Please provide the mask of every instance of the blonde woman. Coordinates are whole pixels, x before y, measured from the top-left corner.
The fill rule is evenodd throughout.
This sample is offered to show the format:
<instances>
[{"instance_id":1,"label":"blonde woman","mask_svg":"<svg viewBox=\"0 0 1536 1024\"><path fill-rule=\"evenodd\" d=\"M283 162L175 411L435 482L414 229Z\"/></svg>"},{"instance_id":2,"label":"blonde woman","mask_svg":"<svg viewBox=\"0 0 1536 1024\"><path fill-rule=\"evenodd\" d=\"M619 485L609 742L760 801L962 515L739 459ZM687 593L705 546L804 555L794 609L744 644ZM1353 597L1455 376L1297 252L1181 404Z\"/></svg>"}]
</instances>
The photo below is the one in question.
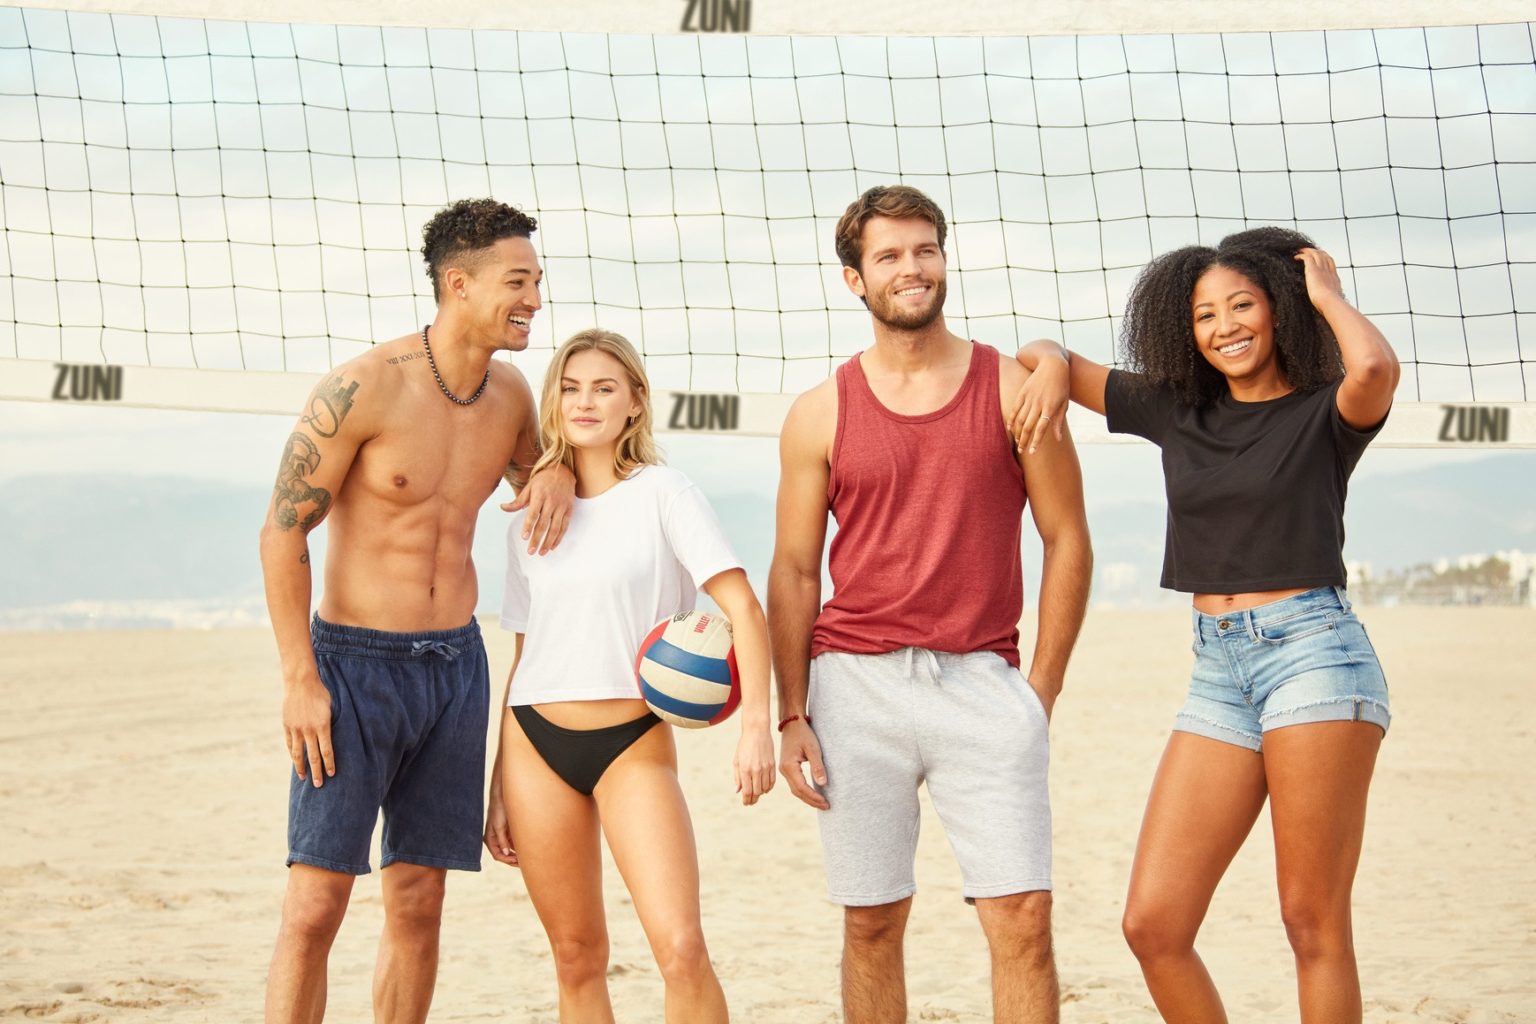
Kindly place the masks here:
<instances>
[{"instance_id":1,"label":"blonde woman","mask_svg":"<svg viewBox=\"0 0 1536 1024\"><path fill-rule=\"evenodd\" d=\"M768 716L768 646L763 612L705 497L681 472L662 466L652 436L648 381L638 353L622 335L595 329L575 334L556 352L544 384L539 416L544 454L534 470L561 463L576 473L577 499L562 546L541 557L528 556L522 543L511 543L501 624L518 635L508 682L500 748L492 781L485 842L495 860L521 868L532 901L549 937L556 967L561 1022L612 1022L613 1016L606 984L608 945L601 881L600 828L626 884L663 978L667 1022L724 1022L728 1017L725 999L710 962L701 927L697 857L689 817L678 780L673 732L639 699L632 666L642 639L655 622L693 607L698 589L706 592L731 620L742 681L741 734L734 762L734 780L745 804L754 804L775 782L775 761ZM521 537L520 515L509 524L509 538Z\"/></svg>"}]
</instances>

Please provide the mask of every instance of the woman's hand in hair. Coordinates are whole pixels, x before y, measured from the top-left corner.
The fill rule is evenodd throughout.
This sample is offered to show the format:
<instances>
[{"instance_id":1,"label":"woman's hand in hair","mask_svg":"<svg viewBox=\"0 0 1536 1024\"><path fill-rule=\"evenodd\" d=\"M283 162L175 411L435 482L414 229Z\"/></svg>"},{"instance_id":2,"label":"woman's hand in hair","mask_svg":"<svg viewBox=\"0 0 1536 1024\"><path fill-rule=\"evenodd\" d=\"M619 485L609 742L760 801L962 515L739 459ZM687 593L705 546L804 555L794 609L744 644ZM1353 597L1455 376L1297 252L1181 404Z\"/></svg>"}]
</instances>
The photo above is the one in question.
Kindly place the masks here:
<instances>
[{"instance_id":1,"label":"woman's hand in hair","mask_svg":"<svg viewBox=\"0 0 1536 1024\"><path fill-rule=\"evenodd\" d=\"M1344 300L1342 285L1334 260L1326 251L1315 248L1303 248L1296 253L1295 259L1303 265L1308 296L1315 308L1326 314L1326 307L1330 302Z\"/></svg>"}]
</instances>

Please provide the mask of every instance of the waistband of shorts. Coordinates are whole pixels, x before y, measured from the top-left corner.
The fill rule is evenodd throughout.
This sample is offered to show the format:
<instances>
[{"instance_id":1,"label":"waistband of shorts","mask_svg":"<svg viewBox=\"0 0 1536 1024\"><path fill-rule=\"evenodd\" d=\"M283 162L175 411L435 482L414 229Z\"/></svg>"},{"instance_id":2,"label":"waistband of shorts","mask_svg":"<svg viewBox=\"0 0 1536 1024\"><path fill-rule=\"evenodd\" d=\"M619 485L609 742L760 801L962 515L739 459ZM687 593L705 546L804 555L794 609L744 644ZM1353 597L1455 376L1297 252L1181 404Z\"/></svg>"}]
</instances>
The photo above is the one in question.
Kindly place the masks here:
<instances>
[{"instance_id":1,"label":"waistband of shorts","mask_svg":"<svg viewBox=\"0 0 1536 1024\"><path fill-rule=\"evenodd\" d=\"M477 621L472 618L466 625L454 629L411 632L392 632L327 622L314 614L310 630L315 654L362 656L382 660L410 661L431 654L452 658L481 644L481 631Z\"/></svg>"},{"instance_id":2,"label":"waistband of shorts","mask_svg":"<svg viewBox=\"0 0 1536 1024\"><path fill-rule=\"evenodd\" d=\"M1323 585L1296 595L1243 610L1211 615L1192 608L1194 629L1197 634L1213 637L1229 631L1236 625L1247 629L1289 619L1312 612L1341 611L1349 614L1353 609L1344 587Z\"/></svg>"}]
</instances>

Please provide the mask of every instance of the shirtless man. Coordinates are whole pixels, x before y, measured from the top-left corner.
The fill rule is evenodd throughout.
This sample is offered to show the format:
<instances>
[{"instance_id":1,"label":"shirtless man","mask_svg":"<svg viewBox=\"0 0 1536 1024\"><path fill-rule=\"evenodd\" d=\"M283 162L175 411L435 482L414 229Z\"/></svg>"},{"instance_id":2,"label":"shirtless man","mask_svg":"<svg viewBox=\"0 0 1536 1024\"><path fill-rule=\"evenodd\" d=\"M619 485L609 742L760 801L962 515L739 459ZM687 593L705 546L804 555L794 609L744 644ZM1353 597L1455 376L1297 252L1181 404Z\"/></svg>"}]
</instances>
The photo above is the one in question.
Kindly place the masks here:
<instances>
[{"instance_id":1,"label":"shirtless man","mask_svg":"<svg viewBox=\"0 0 1536 1024\"><path fill-rule=\"evenodd\" d=\"M783 428L775 553L770 575L768 617L780 697L781 769L796 796L818 810L830 899L845 906L841 993L846 1024L898 1024L907 1020L902 940L913 898L919 786L925 784L962 869L964 897L975 906L991 952L994 1019L1002 1024L1055 1024L1060 1000L1051 947L1051 825L1047 785L1048 723L1085 610L1092 560L1077 459L1070 441L1017 453L1004 424L1026 375L1013 358L949 332L943 314L946 291L945 216L931 199L909 186L876 186L849 206L835 232L846 285L869 306L874 343L796 401ZM1024 598L1020 546L1026 500L1043 547L1037 633L1027 676L1020 672L1019 630ZM829 511L839 522L828 561L835 592L821 604L822 560Z\"/></svg>"},{"instance_id":2,"label":"shirtless man","mask_svg":"<svg viewBox=\"0 0 1536 1024\"><path fill-rule=\"evenodd\" d=\"M423 253L439 307L430 327L382 344L336 368L313 392L285 447L261 539L262 572L284 677L283 726L294 769L290 782L288 880L280 933L267 981L267 1022L319 1022L325 1010L327 959L357 875L366 873L373 826L383 809L382 882L385 921L373 987L375 1021L424 1022L433 993L446 869L478 870L482 826L484 754L489 696L486 661L475 619L477 581L470 550L478 511L504 475L516 486L535 459L538 433L530 389L522 373L492 353L526 348L542 274L530 237L537 224L517 209L487 199L460 201L437 213L423 230ZM524 534L545 551L559 541L574 497L574 479L564 470L542 473L518 497L534 527ZM330 514L323 599L310 621L311 575L306 535Z\"/></svg>"}]
</instances>

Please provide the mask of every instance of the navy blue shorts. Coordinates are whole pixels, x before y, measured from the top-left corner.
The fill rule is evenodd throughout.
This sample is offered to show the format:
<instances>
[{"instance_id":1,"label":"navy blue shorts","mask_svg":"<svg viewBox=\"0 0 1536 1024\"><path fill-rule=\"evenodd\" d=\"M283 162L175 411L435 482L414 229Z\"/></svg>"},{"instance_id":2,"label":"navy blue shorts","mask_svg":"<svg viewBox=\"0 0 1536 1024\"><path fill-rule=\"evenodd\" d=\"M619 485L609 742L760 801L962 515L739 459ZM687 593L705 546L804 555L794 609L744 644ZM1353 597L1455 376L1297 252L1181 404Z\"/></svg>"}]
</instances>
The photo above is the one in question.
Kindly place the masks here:
<instances>
[{"instance_id":1,"label":"navy blue shorts","mask_svg":"<svg viewBox=\"0 0 1536 1024\"><path fill-rule=\"evenodd\" d=\"M318 788L291 771L287 861L350 874L366 874L373 829L382 808L384 820L381 868L397 861L448 869L479 870L483 830L485 753L489 698L488 666L477 622L453 630L394 633L328 623L314 616L311 636L320 675L332 698L331 735L337 773Z\"/></svg>"}]
</instances>

